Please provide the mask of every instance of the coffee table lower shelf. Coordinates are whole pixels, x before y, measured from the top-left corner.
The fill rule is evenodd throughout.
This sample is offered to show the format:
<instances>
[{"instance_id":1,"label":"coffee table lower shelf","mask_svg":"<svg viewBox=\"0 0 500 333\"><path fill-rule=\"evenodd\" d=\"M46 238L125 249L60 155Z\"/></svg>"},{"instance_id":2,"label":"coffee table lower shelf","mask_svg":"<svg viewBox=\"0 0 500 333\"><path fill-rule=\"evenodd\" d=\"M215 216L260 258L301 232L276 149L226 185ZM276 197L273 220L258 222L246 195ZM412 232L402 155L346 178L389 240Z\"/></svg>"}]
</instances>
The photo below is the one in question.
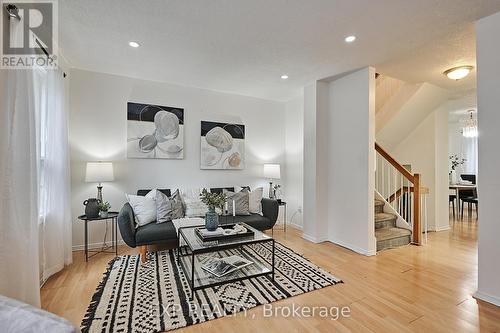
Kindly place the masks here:
<instances>
[{"instance_id":1,"label":"coffee table lower shelf","mask_svg":"<svg viewBox=\"0 0 500 333\"><path fill-rule=\"evenodd\" d=\"M193 299L194 293L197 290L252 278L261 276L270 275L274 282L274 262L275 244L274 239L269 239L272 244L272 259L270 264L263 259L250 252L246 247L250 245L242 245L232 249L216 250L209 252L204 251L200 253L192 252L187 245L177 248L177 260L188 281L191 291L191 300ZM202 265L212 258L221 258L233 255L238 255L254 263L221 277L218 277L208 272L202 268Z\"/></svg>"}]
</instances>

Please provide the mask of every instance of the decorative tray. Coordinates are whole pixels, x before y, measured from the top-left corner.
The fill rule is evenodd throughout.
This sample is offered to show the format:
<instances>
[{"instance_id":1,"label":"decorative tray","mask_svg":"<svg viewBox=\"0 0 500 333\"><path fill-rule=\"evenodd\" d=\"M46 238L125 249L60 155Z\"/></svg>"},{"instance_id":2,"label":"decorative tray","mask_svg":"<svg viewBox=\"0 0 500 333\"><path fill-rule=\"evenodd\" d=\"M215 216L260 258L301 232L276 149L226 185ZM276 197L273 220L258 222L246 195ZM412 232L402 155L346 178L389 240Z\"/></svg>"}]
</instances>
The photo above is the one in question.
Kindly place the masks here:
<instances>
[{"instance_id":1,"label":"decorative tray","mask_svg":"<svg viewBox=\"0 0 500 333\"><path fill-rule=\"evenodd\" d=\"M195 229L195 234L203 241L229 240L232 239L252 236L255 235L253 231L246 228L246 232L242 233L238 233L226 235L222 234L208 235L203 235L201 231L202 230L206 228L202 227L198 227L196 228ZM226 230L229 229L233 229L233 227L237 224L226 224L222 225L219 225L219 227Z\"/></svg>"}]
</instances>

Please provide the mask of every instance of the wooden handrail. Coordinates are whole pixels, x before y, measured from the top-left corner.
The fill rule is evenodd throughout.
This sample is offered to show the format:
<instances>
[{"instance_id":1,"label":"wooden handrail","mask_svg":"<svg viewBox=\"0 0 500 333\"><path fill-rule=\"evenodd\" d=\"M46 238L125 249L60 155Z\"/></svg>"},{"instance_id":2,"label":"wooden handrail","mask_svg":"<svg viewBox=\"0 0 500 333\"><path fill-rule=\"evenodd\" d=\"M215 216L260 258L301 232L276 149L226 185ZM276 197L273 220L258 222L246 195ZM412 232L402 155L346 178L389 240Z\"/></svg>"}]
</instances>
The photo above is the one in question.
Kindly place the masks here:
<instances>
[{"instance_id":1,"label":"wooden handrail","mask_svg":"<svg viewBox=\"0 0 500 333\"><path fill-rule=\"evenodd\" d=\"M405 168L380 146L375 142L375 150L389 163L398 171L409 181L413 184L413 210L412 229L413 243L421 246L421 220L420 197L421 193L420 182L420 174L413 174ZM397 193L392 196L396 197ZM389 200L393 197L391 196Z\"/></svg>"},{"instance_id":2,"label":"wooden handrail","mask_svg":"<svg viewBox=\"0 0 500 333\"><path fill-rule=\"evenodd\" d=\"M407 179L414 184L414 175L412 174L405 168L399 163L388 153L380 146L376 143L375 144L375 150L382 156Z\"/></svg>"}]
</instances>

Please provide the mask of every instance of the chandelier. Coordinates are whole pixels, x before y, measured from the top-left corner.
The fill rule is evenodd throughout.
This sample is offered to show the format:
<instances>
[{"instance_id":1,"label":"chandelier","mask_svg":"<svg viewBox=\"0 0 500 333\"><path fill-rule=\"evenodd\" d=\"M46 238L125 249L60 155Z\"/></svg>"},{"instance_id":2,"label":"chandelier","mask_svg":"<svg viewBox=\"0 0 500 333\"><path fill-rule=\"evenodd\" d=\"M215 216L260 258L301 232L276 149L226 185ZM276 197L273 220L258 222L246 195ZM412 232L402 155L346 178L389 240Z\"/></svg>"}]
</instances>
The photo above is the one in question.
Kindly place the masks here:
<instances>
[{"instance_id":1,"label":"chandelier","mask_svg":"<svg viewBox=\"0 0 500 333\"><path fill-rule=\"evenodd\" d=\"M468 110L470 116L462 121L462 135L467 138L473 138L478 136L478 132L477 121L477 119L473 116L474 110Z\"/></svg>"}]
</instances>

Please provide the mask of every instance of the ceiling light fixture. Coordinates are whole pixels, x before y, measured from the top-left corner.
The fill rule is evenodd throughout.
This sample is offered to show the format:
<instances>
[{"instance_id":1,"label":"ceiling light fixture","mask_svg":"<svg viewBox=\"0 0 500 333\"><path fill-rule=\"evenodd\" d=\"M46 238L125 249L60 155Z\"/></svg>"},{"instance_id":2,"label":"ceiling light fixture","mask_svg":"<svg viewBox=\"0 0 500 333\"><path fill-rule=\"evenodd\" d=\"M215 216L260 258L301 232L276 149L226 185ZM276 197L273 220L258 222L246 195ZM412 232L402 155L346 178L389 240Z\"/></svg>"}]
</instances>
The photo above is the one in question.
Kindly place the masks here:
<instances>
[{"instance_id":1,"label":"ceiling light fixture","mask_svg":"<svg viewBox=\"0 0 500 333\"><path fill-rule=\"evenodd\" d=\"M138 48L140 45L139 43L134 41L130 41L129 43L129 47L130 46L134 48Z\"/></svg>"},{"instance_id":2,"label":"ceiling light fixture","mask_svg":"<svg viewBox=\"0 0 500 333\"><path fill-rule=\"evenodd\" d=\"M289 78L289 76L285 74L283 75L281 75L281 79L285 80Z\"/></svg>"},{"instance_id":3,"label":"ceiling light fixture","mask_svg":"<svg viewBox=\"0 0 500 333\"><path fill-rule=\"evenodd\" d=\"M445 75L450 79L455 80L459 80L465 78L470 72L474 67L472 66L461 66L457 67L451 68L442 73Z\"/></svg>"},{"instance_id":4,"label":"ceiling light fixture","mask_svg":"<svg viewBox=\"0 0 500 333\"><path fill-rule=\"evenodd\" d=\"M345 42L350 43L354 42L356 40L356 36L352 35L345 37Z\"/></svg>"}]
</instances>

